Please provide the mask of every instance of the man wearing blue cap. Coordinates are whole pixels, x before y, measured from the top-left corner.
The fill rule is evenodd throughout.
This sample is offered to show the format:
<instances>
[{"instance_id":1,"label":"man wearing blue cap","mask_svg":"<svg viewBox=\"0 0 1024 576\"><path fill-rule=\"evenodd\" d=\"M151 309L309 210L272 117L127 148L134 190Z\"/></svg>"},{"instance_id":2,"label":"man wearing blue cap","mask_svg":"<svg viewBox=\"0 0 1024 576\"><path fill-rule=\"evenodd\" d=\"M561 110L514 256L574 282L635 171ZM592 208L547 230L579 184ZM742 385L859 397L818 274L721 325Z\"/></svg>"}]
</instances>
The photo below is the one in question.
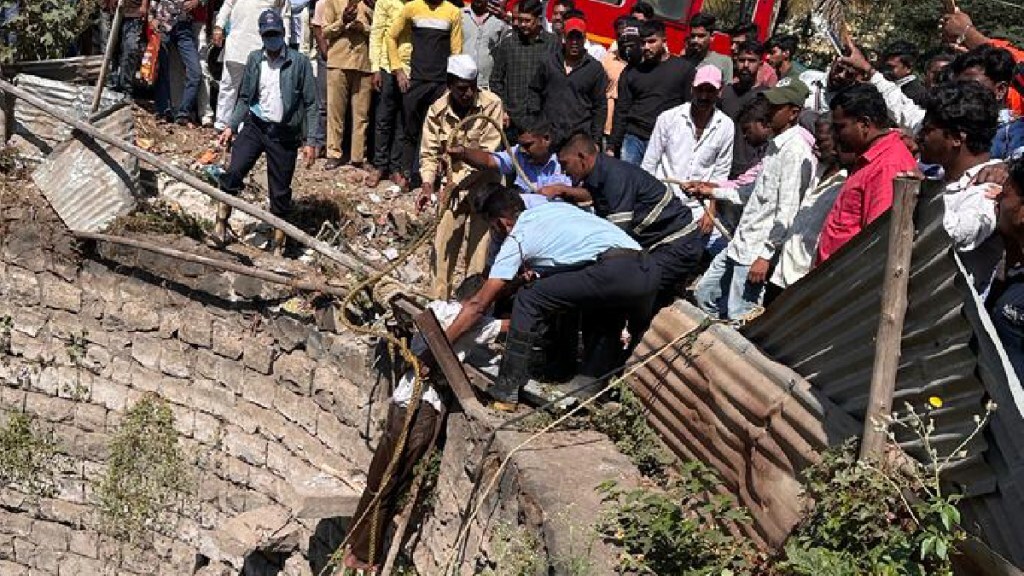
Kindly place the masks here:
<instances>
[{"instance_id":1,"label":"man wearing blue cap","mask_svg":"<svg viewBox=\"0 0 1024 576\"><path fill-rule=\"evenodd\" d=\"M315 160L314 147L319 113L315 78L311 64L305 55L286 46L284 22L275 10L266 10L259 16L259 29L264 48L250 52L248 57L235 107L227 126L220 136L221 146L228 146L237 132L229 167L220 180L220 189L234 195L242 190L244 180L262 154L266 153L271 213L285 218L291 211L291 185L300 145L308 167ZM231 212L230 207L221 204L213 236L216 244L223 246L230 241L228 222ZM284 253L285 237L283 230L275 230L272 242L273 251L280 256Z\"/></svg>"}]
</instances>

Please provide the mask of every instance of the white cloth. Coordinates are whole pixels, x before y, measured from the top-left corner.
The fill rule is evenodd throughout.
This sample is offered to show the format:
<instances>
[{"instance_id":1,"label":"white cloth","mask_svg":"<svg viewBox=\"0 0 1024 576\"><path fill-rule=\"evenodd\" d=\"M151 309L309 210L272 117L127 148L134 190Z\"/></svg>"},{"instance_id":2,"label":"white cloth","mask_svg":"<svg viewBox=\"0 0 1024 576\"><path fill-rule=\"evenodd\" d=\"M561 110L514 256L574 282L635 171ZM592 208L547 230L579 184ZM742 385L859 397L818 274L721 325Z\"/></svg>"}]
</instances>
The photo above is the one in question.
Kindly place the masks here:
<instances>
[{"instance_id":1,"label":"white cloth","mask_svg":"<svg viewBox=\"0 0 1024 576\"><path fill-rule=\"evenodd\" d=\"M763 160L763 169L756 179L750 196L745 206L734 236L726 249L727 256L736 263L749 266L758 258L772 259L786 237L802 198L811 185L817 162L810 147L802 136L798 126L794 126L772 139Z\"/></svg>"},{"instance_id":2,"label":"white cloth","mask_svg":"<svg viewBox=\"0 0 1024 576\"><path fill-rule=\"evenodd\" d=\"M1003 246L999 235L995 234L997 225L996 202L985 195L994 184L969 185L971 181L984 167L1001 162L998 160L991 160L968 169L956 182L947 183L943 195L944 210L943 227L952 240L955 248L959 253L970 280L980 294L986 293L998 263L1002 256Z\"/></svg>"},{"instance_id":3,"label":"white cloth","mask_svg":"<svg viewBox=\"0 0 1024 576\"><path fill-rule=\"evenodd\" d=\"M913 100L906 96L900 86L884 77L880 72L875 72L870 79L870 83L877 88L882 95L886 103L890 117L897 126L917 133L923 122L925 114L925 110L916 104Z\"/></svg>"},{"instance_id":4,"label":"white cloth","mask_svg":"<svg viewBox=\"0 0 1024 576\"><path fill-rule=\"evenodd\" d=\"M251 52L262 48L262 40L259 33L258 19L261 13L268 9L275 9L281 12L285 30L292 30L292 9L290 0L226 0L216 15L215 26L224 30L226 35L224 47L224 61L245 63ZM234 101L230 103L233 108Z\"/></svg>"},{"instance_id":5,"label":"white cloth","mask_svg":"<svg viewBox=\"0 0 1024 576\"><path fill-rule=\"evenodd\" d=\"M686 103L665 111L657 117L641 166L659 179L669 178L686 181L725 182L728 178L732 163L735 134L734 122L717 108L699 140L696 134L697 129L691 115L691 103ZM683 193L677 185L669 184L674 193L691 211L695 220L703 216L704 210L699 201Z\"/></svg>"},{"instance_id":6,"label":"white cloth","mask_svg":"<svg viewBox=\"0 0 1024 576\"><path fill-rule=\"evenodd\" d=\"M453 348L460 361L464 361L469 351L476 346L483 346L494 342L500 332L502 322L486 315L477 324L454 343ZM446 329L452 324L463 307L459 302L436 300L427 305L433 311L442 327ZM408 407L413 391L414 376L411 370L403 374L392 395L392 401L401 408ZM442 406L441 399L434 387L428 384L421 399L431 405L435 410L440 411ZM418 356L428 348L421 334L417 333L410 342L410 350Z\"/></svg>"},{"instance_id":7,"label":"white cloth","mask_svg":"<svg viewBox=\"0 0 1024 576\"><path fill-rule=\"evenodd\" d=\"M803 198L789 230L789 235L783 244L778 262L771 279L772 283L779 287L786 288L797 282L811 270L817 253L817 242L825 220L833 205L847 177L847 170L841 170L827 177L821 177L819 165L819 173L815 179L815 184Z\"/></svg>"},{"instance_id":8,"label":"white cloth","mask_svg":"<svg viewBox=\"0 0 1024 576\"><path fill-rule=\"evenodd\" d=\"M237 95L244 74L245 62L238 62L226 61L223 66L219 86L216 113L216 122L222 126L226 126L230 120L237 100Z\"/></svg>"},{"instance_id":9,"label":"white cloth","mask_svg":"<svg viewBox=\"0 0 1024 576\"><path fill-rule=\"evenodd\" d=\"M267 122L278 123L282 121L284 110L280 82L280 71L287 59L280 55L272 60L266 56L261 63L259 90L259 101L260 117Z\"/></svg>"}]
</instances>

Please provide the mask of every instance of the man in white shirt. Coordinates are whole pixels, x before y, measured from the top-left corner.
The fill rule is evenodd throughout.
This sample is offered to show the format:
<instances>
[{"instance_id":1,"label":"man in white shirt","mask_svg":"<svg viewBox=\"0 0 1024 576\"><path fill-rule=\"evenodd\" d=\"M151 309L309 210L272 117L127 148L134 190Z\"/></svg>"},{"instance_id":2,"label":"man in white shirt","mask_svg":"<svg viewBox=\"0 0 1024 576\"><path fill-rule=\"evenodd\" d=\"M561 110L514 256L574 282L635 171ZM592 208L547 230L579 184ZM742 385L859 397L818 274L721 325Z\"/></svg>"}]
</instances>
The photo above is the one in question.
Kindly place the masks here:
<instances>
[{"instance_id":1,"label":"man in white shirt","mask_svg":"<svg viewBox=\"0 0 1024 576\"><path fill-rule=\"evenodd\" d=\"M728 180L733 158L735 128L732 120L716 107L723 86L721 69L713 65L703 65L696 71L691 101L668 110L658 116L642 162L643 168L660 179L673 179L683 181L723 182ZM672 190L691 211L694 222L699 220L702 232L708 236L708 250L717 242L720 236L713 226L714 204L710 205L711 213L707 214L699 201L687 195L673 183Z\"/></svg>"},{"instance_id":2,"label":"man in white shirt","mask_svg":"<svg viewBox=\"0 0 1024 576\"><path fill-rule=\"evenodd\" d=\"M810 187L816 164L812 149L801 136L797 123L809 90L802 82L793 79L790 84L765 91L764 96L772 106L771 127L775 135L764 158L762 170L754 184L752 192L746 203L734 236L726 249L717 255L697 286L695 295L698 305L712 317L740 320L760 306L771 265L783 243L804 194ZM713 197L739 202L735 190L716 187Z\"/></svg>"},{"instance_id":3,"label":"man in white shirt","mask_svg":"<svg viewBox=\"0 0 1024 576\"><path fill-rule=\"evenodd\" d=\"M1001 188L993 184L970 184L982 169L1000 161L991 159L989 148L998 127L999 105L991 92L976 82L958 81L932 89L918 137L922 162L942 165L945 183L943 224L963 262L971 282L980 293L986 293L996 267L1003 254L1003 246L995 232L997 223L996 200Z\"/></svg>"},{"instance_id":4,"label":"man in white shirt","mask_svg":"<svg viewBox=\"0 0 1024 576\"><path fill-rule=\"evenodd\" d=\"M286 29L281 17L275 10L267 9L259 17L259 28L264 48L250 53L245 66L235 107L219 139L221 146L227 147L234 140L229 164L219 183L222 191L236 195L243 189L245 179L262 155L266 156L270 213L286 218L292 210L292 183L300 147L308 167L313 161L319 111L314 74L308 56L287 47L285 40ZM230 241L229 219L231 214L231 207L221 204L212 237L214 244L222 247ZM271 245L277 255L284 254L286 236L282 230L275 230Z\"/></svg>"},{"instance_id":5,"label":"man in white shirt","mask_svg":"<svg viewBox=\"0 0 1024 576\"><path fill-rule=\"evenodd\" d=\"M786 239L764 297L766 306L780 293L806 275L812 268L817 252L817 241L825 220L848 175L846 167L854 165L858 155L839 151L836 146L831 127L831 114L826 113L816 121L814 137L815 141L814 150L818 160L818 168L815 173L814 184L803 197Z\"/></svg>"}]
</instances>

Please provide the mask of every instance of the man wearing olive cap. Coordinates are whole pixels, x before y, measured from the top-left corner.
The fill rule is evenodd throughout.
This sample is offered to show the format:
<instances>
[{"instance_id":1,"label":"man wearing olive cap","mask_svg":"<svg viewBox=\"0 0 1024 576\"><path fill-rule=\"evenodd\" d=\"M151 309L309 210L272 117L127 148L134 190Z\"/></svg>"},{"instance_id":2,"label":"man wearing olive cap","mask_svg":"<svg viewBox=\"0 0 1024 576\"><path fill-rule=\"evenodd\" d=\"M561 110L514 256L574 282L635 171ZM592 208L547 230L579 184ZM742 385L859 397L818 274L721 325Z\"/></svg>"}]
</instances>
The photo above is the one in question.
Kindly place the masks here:
<instances>
[{"instance_id":1,"label":"man wearing olive cap","mask_svg":"<svg viewBox=\"0 0 1024 576\"><path fill-rule=\"evenodd\" d=\"M483 272L489 243L487 222L472 213L467 198L470 189L501 177L496 171L478 171L458 158L448 158L446 152L450 136L464 119L476 115L487 116L502 126L503 106L500 98L491 92L479 90L477 83L478 67L470 55L455 55L447 59L447 90L429 107L423 127L420 148L420 175L423 184L416 204L421 211L434 198L441 200L447 197L451 200L443 207L435 238L432 265L432 297L446 299L450 296L451 282L461 250L464 244L467 275ZM495 125L482 119L475 119L456 133L454 144L495 153L501 143L501 135ZM446 174L441 167L443 162L448 163Z\"/></svg>"},{"instance_id":2,"label":"man wearing olive cap","mask_svg":"<svg viewBox=\"0 0 1024 576\"><path fill-rule=\"evenodd\" d=\"M695 294L698 305L712 317L740 320L761 304L767 279L803 196L811 184L816 165L812 149L801 135L798 120L809 90L800 80L793 80L787 85L774 87L760 95L771 104L770 127L774 135L763 160L763 168L753 185L739 188L689 189L690 193L743 206L743 212L733 238L725 249L716 256L698 285Z\"/></svg>"}]
</instances>

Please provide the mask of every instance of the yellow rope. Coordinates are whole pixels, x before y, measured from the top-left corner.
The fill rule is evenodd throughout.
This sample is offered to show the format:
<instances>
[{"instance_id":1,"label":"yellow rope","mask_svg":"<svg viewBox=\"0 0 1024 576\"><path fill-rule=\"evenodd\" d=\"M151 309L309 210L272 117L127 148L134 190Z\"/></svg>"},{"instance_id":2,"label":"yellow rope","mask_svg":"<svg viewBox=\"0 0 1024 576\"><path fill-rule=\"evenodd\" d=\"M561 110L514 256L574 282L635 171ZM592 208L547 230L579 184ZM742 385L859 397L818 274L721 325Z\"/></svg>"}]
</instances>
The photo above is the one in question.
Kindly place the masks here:
<instances>
[{"instance_id":1,"label":"yellow rope","mask_svg":"<svg viewBox=\"0 0 1024 576\"><path fill-rule=\"evenodd\" d=\"M597 393L580 403L571 410L546 426L516 446L505 456L483 491L477 498L470 514L463 523L463 527L459 532L453 548L446 561L443 574L449 574L451 570L456 569L453 563L463 540L467 538L473 522L487 496L499 481L508 463L515 454L534 441L594 402L602 395L628 378L680 341L688 337L697 335L710 326L712 322L706 321L693 328L679 335L643 360L634 365L623 375L614 379ZM482 457L487 458L485 453Z\"/></svg>"},{"instance_id":2,"label":"yellow rope","mask_svg":"<svg viewBox=\"0 0 1024 576\"><path fill-rule=\"evenodd\" d=\"M404 359L409 363L414 376L412 393L401 432L396 442L394 453L382 477L381 487L385 487L390 481L401 458L411 426L423 394L419 360L407 345L386 330L353 324L344 313L357 295L378 283L402 264L434 234L450 199L448 193L443 193L435 217L428 227L421 232L420 236L384 269L361 282L349 292L342 302L342 324L357 334L375 336L385 339L390 347L397 348ZM380 496L382 491L378 490L362 515L351 524L345 537L318 575L324 576L330 568L342 565L344 551L357 527L365 520L368 513L372 510L372 525L369 555L372 563L376 549L376 533L380 523ZM474 121L483 119L498 130L504 149L509 150L513 166L520 177L534 188L513 154L502 125L481 113L464 118L449 135L446 151L454 146L456 136Z\"/></svg>"}]
</instances>

